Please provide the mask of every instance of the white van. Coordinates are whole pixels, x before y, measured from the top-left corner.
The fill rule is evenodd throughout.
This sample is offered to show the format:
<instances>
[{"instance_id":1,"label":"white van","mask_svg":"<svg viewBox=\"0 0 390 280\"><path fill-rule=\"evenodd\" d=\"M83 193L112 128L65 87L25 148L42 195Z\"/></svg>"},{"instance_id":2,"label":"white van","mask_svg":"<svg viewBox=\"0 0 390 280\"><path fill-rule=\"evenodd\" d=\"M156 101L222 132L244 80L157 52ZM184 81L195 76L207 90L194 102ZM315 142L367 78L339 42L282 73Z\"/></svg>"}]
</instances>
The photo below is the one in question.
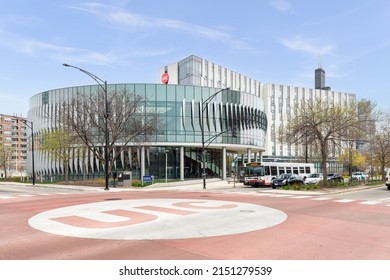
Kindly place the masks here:
<instances>
[{"instance_id":1,"label":"white van","mask_svg":"<svg viewBox=\"0 0 390 280\"><path fill-rule=\"evenodd\" d=\"M390 169L387 169L386 174L386 179L385 177L386 181L386 185L389 191L390 189Z\"/></svg>"}]
</instances>

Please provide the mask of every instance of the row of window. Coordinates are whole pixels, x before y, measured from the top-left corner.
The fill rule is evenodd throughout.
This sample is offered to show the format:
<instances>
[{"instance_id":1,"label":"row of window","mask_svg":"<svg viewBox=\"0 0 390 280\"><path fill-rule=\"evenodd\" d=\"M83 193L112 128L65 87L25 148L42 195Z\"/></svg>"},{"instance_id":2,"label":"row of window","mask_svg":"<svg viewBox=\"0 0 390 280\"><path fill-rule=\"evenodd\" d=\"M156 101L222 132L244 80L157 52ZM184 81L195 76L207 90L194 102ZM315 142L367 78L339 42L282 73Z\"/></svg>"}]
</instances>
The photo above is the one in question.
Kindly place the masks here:
<instances>
[{"instance_id":1,"label":"row of window","mask_svg":"<svg viewBox=\"0 0 390 280\"><path fill-rule=\"evenodd\" d=\"M205 130L213 131L236 130L259 129L266 131L267 127L267 118L264 112L260 110L250 106L239 104L216 102L209 104L203 104L200 102L195 103L195 101L187 102L184 98L182 109L182 122L185 130L189 130L189 124L194 131L197 127L195 119L199 121L199 129L201 126L202 117L203 117L205 128ZM191 120L190 124L188 122L189 118Z\"/></svg>"}]
</instances>

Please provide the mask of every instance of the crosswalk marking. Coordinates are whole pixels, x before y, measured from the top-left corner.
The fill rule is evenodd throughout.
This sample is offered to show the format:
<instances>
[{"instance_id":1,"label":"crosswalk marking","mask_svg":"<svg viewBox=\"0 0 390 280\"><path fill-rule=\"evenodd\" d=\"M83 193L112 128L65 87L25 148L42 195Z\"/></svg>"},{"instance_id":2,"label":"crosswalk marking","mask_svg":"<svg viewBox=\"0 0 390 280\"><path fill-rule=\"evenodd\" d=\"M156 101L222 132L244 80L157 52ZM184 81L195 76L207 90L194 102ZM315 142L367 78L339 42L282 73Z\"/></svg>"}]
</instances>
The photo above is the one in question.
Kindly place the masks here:
<instances>
[{"instance_id":1,"label":"crosswalk marking","mask_svg":"<svg viewBox=\"0 0 390 280\"><path fill-rule=\"evenodd\" d=\"M14 198L16 197L6 196L0 196L0 199L9 199Z\"/></svg>"},{"instance_id":2,"label":"crosswalk marking","mask_svg":"<svg viewBox=\"0 0 390 280\"><path fill-rule=\"evenodd\" d=\"M71 194L73 193L68 193L60 192L58 193L54 193L57 195L66 195Z\"/></svg>"},{"instance_id":3,"label":"crosswalk marking","mask_svg":"<svg viewBox=\"0 0 390 280\"><path fill-rule=\"evenodd\" d=\"M355 201L356 200L346 199L343 199L339 200L334 200L334 202L345 203L347 203Z\"/></svg>"},{"instance_id":4,"label":"crosswalk marking","mask_svg":"<svg viewBox=\"0 0 390 280\"><path fill-rule=\"evenodd\" d=\"M366 202L362 202L359 204L371 205L375 205L381 203L380 201L364 201Z\"/></svg>"},{"instance_id":5,"label":"crosswalk marking","mask_svg":"<svg viewBox=\"0 0 390 280\"><path fill-rule=\"evenodd\" d=\"M277 198L307 199L314 201L323 201L330 200L337 203L346 203L355 202L362 205L373 205L384 204L388 198L373 200L362 201L350 199L344 199L332 200L334 198L326 197L321 196L315 197L308 195L279 194L272 193L252 192L242 192L238 191L236 192L230 192L224 194L235 195L247 195L264 197ZM44 193L24 194L20 194L12 196L0 196L0 200L14 199L20 197L35 197L39 196L62 195L69 195L76 194L71 192L67 193L68 192L57 192L55 193ZM217 191L209 191L213 194L220 194L225 192ZM78 195L92 193L90 192L77 192L77 196ZM180 190L168 190L176 192ZM390 206L390 203L384 206ZM202 191L195 191L198 192L204 192Z\"/></svg>"},{"instance_id":6,"label":"crosswalk marking","mask_svg":"<svg viewBox=\"0 0 390 280\"><path fill-rule=\"evenodd\" d=\"M317 200L321 201L325 200L329 200L332 198L324 197L317 197L315 198L310 199L313 200Z\"/></svg>"}]
</instances>

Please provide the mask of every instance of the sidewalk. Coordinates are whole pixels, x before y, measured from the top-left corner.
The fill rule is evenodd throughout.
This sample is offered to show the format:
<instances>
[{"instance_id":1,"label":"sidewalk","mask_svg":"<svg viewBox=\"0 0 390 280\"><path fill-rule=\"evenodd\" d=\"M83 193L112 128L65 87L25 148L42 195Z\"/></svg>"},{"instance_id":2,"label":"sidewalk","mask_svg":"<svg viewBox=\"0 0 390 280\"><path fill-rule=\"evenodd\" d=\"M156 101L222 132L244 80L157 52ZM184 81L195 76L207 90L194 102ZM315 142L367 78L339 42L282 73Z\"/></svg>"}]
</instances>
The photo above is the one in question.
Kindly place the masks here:
<instances>
[{"instance_id":1,"label":"sidewalk","mask_svg":"<svg viewBox=\"0 0 390 280\"><path fill-rule=\"evenodd\" d=\"M300 195L317 196L344 193L373 188L381 187L383 185L367 186L359 186L340 188L330 188L323 190L304 191L298 190L293 190L273 189L269 187L258 187L256 188L243 185L243 183L226 181L216 178L206 179L206 189L203 188L203 180L201 179L190 180L162 183L158 183L144 187L116 187L110 186L108 191L105 191L103 187L85 186L58 184L44 184L36 183L35 186L46 188L52 188L94 192L98 191L107 192L139 191L146 190L146 191L157 190L172 190L195 191L225 190L228 191L244 191L241 189L250 189L255 190L260 193L289 194ZM33 185L24 183L4 182L0 182L0 184L15 185L22 185L28 187L34 187Z\"/></svg>"}]
</instances>

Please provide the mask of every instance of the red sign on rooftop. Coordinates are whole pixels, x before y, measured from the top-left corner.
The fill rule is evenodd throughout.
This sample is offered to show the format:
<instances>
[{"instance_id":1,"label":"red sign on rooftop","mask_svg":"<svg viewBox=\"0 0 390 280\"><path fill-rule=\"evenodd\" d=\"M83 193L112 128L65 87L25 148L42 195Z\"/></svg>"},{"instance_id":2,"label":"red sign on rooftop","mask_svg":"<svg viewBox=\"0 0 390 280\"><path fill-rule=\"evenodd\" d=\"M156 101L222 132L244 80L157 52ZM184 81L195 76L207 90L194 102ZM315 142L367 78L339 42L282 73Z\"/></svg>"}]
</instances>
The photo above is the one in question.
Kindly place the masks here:
<instances>
[{"instance_id":1,"label":"red sign on rooftop","mask_svg":"<svg viewBox=\"0 0 390 280\"><path fill-rule=\"evenodd\" d=\"M169 80L169 76L167 72L165 72L161 77L161 82L164 84L168 84Z\"/></svg>"}]
</instances>

